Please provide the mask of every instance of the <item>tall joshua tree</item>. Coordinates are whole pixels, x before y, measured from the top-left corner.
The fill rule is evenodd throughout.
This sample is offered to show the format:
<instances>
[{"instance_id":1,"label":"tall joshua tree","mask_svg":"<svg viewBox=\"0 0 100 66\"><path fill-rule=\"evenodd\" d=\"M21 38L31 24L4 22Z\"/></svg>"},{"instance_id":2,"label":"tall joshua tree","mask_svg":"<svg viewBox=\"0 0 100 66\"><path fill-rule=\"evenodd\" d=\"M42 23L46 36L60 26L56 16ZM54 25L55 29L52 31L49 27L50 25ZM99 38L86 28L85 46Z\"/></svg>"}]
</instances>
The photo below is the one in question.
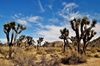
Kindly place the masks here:
<instances>
[{"instance_id":1,"label":"tall joshua tree","mask_svg":"<svg viewBox=\"0 0 100 66\"><path fill-rule=\"evenodd\" d=\"M65 28L62 30L60 30L61 36L58 38L63 39L64 43L63 48L63 52L65 52L65 47L68 43L68 40L69 30Z\"/></svg>"},{"instance_id":2,"label":"tall joshua tree","mask_svg":"<svg viewBox=\"0 0 100 66\"><path fill-rule=\"evenodd\" d=\"M16 26L15 22L12 22L4 24L4 33L6 34L7 42L7 43L9 47L9 58L11 58L12 50L12 43L14 38L14 34L15 24ZM10 35L10 31L12 31L11 38Z\"/></svg>"},{"instance_id":3,"label":"tall joshua tree","mask_svg":"<svg viewBox=\"0 0 100 66\"><path fill-rule=\"evenodd\" d=\"M19 27L20 26L16 27L16 23L14 22L10 22L8 23L7 23L3 25L4 29L4 33L6 34L7 42L7 43L9 47L9 58L11 58L12 51L12 47L14 40L14 39L16 36L14 38L15 31L17 35L18 34L25 28L21 27L23 26ZM17 30L20 29L19 31Z\"/></svg>"},{"instance_id":4,"label":"tall joshua tree","mask_svg":"<svg viewBox=\"0 0 100 66\"><path fill-rule=\"evenodd\" d=\"M90 25L90 22L89 19L87 17L83 17L83 18L76 19L76 18L70 21L72 29L75 31L75 34L76 34L77 48L79 53L80 53L80 41L83 40L84 45L83 45L83 51L85 53L86 46L87 47L88 43L92 39L92 37L94 37L95 34L97 33L94 30L92 30L93 27L95 27L95 24L96 24L96 20L92 20L92 24ZM90 25L90 26L89 25Z\"/></svg>"}]
</instances>

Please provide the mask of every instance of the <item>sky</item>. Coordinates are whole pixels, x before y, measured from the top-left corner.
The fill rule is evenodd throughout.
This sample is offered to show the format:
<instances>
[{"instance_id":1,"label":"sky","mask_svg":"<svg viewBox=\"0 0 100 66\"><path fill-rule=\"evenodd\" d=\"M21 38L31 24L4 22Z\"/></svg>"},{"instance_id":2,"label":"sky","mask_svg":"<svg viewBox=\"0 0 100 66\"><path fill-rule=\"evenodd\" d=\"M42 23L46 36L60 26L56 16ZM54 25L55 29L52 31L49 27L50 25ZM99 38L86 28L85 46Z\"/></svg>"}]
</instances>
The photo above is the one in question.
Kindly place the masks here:
<instances>
[{"instance_id":1,"label":"sky","mask_svg":"<svg viewBox=\"0 0 100 66\"><path fill-rule=\"evenodd\" d=\"M21 33L21 35L25 35L32 36L36 41L38 38L39 37L44 37L45 41L53 41L60 40L59 37L60 33L59 30L64 28L65 26L70 32L70 36L75 36L75 34L71 28L69 21L74 18L80 18L84 16L87 16L90 20L95 19L97 20L97 23L96 28L93 29L97 32L97 35L92 39L94 39L100 36L100 7L99 9L100 4L100 0L0 0L0 39L3 43L4 42L6 41L6 37L3 31L3 26L6 22L15 21L17 23L19 23L26 26L27 28L26 30Z\"/></svg>"}]
</instances>

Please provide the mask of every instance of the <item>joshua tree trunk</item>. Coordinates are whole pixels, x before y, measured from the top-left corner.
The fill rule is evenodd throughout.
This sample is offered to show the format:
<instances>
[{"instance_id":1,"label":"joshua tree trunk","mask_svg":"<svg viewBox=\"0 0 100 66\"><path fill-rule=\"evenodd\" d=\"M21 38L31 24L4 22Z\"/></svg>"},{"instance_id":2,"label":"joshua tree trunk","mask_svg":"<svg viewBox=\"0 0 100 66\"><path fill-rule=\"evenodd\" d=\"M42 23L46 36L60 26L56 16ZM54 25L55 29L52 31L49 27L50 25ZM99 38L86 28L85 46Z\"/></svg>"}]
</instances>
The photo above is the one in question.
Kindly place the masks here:
<instances>
[{"instance_id":1,"label":"joshua tree trunk","mask_svg":"<svg viewBox=\"0 0 100 66\"><path fill-rule=\"evenodd\" d=\"M65 38L63 41L64 41L63 52L65 52L66 42Z\"/></svg>"},{"instance_id":2,"label":"joshua tree trunk","mask_svg":"<svg viewBox=\"0 0 100 66\"><path fill-rule=\"evenodd\" d=\"M77 42L77 49L80 54L80 42L81 41Z\"/></svg>"},{"instance_id":3,"label":"joshua tree trunk","mask_svg":"<svg viewBox=\"0 0 100 66\"><path fill-rule=\"evenodd\" d=\"M16 42L16 41L18 34L15 34L14 42Z\"/></svg>"},{"instance_id":4,"label":"joshua tree trunk","mask_svg":"<svg viewBox=\"0 0 100 66\"><path fill-rule=\"evenodd\" d=\"M86 42L85 45L83 49L85 55L86 55L86 51L88 44Z\"/></svg>"},{"instance_id":5,"label":"joshua tree trunk","mask_svg":"<svg viewBox=\"0 0 100 66\"><path fill-rule=\"evenodd\" d=\"M9 33L6 33L7 41L8 46L10 44L9 41Z\"/></svg>"},{"instance_id":6,"label":"joshua tree trunk","mask_svg":"<svg viewBox=\"0 0 100 66\"><path fill-rule=\"evenodd\" d=\"M12 47L13 43L12 45L14 36L14 31L12 31L11 40L11 41L9 45L9 58L12 58Z\"/></svg>"}]
</instances>

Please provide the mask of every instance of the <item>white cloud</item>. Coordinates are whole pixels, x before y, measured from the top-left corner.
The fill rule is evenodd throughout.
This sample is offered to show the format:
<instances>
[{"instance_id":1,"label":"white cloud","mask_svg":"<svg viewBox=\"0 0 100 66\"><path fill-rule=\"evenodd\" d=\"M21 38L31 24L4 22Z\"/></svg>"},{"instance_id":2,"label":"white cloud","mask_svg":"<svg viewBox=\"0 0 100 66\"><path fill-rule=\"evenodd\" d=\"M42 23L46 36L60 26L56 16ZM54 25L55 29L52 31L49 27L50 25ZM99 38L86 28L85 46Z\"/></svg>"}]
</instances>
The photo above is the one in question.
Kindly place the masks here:
<instances>
[{"instance_id":1,"label":"white cloud","mask_svg":"<svg viewBox=\"0 0 100 66\"><path fill-rule=\"evenodd\" d=\"M27 25L27 21L22 19L17 19L16 21L21 24L23 25Z\"/></svg>"},{"instance_id":2,"label":"white cloud","mask_svg":"<svg viewBox=\"0 0 100 66\"><path fill-rule=\"evenodd\" d=\"M42 21L44 19L42 17L38 16L33 16L27 17L29 16L25 17L20 17L16 15L16 16L20 18L16 18L15 21L23 25L29 26L33 26L29 23L34 23L38 25L38 23Z\"/></svg>"},{"instance_id":3,"label":"white cloud","mask_svg":"<svg viewBox=\"0 0 100 66\"><path fill-rule=\"evenodd\" d=\"M6 38L0 38L0 40L2 43L6 43L7 42Z\"/></svg>"},{"instance_id":4,"label":"white cloud","mask_svg":"<svg viewBox=\"0 0 100 66\"><path fill-rule=\"evenodd\" d=\"M42 20L42 17L38 16L32 16L33 17L29 17L27 20L30 22L35 22L33 23L40 21L38 20Z\"/></svg>"},{"instance_id":5,"label":"white cloud","mask_svg":"<svg viewBox=\"0 0 100 66\"><path fill-rule=\"evenodd\" d=\"M95 31L100 32L100 23L97 23L94 29Z\"/></svg>"},{"instance_id":6,"label":"white cloud","mask_svg":"<svg viewBox=\"0 0 100 66\"><path fill-rule=\"evenodd\" d=\"M64 27L61 26L49 25L48 25L44 27L48 30L43 30L37 31L37 34L42 35L45 39L46 40L50 41L59 40L60 32L58 31Z\"/></svg>"},{"instance_id":7,"label":"white cloud","mask_svg":"<svg viewBox=\"0 0 100 66\"><path fill-rule=\"evenodd\" d=\"M74 9L79 6L77 4L72 2L73 3L69 3L63 2L62 4L64 5L63 9L60 9L62 10L58 12L59 15L64 18L65 21L69 21L75 18L81 18L83 15L78 12L79 11L74 12Z\"/></svg>"},{"instance_id":8,"label":"white cloud","mask_svg":"<svg viewBox=\"0 0 100 66\"><path fill-rule=\"evenodd\" d=\"M64 6L62 10L60 11L64 14L68 14L73 12L73 8L74 9L79 6L77 4L72 2L73 3L66 3L64 2L63 4Z\"/></svg>"},{"instance_id":9,"label":"white cloud","mask_svg":"<svg viewBox=\"0 0 100 66\"><path fill-rule=\"evenodd\" d=\"M47 21L51 22L59 22L59 19L57 18L52 18Z\"/></svg>"},{"instance_id":10,"label":"white cloud","mask_svg":"<svg viewBox=\"0 0 100 66\"><path fill-rule=\"evenodd\" d=\"M93 28L97 33L94 37L93 39L100 37L100 23L97 23L95 27L96 28Z\"/></svg>"},{"instance_id":11,"label":"white cloud","mask_svg":"<svg viewBox=\"0 0 100 66\"><path fill-rule=\"evenodd\" d=\"M73 2L69 3L64 2L61 4L65 6L64 9L69 8L75 8L79 6L77 4Z\"/></svg>"}]
</instances>

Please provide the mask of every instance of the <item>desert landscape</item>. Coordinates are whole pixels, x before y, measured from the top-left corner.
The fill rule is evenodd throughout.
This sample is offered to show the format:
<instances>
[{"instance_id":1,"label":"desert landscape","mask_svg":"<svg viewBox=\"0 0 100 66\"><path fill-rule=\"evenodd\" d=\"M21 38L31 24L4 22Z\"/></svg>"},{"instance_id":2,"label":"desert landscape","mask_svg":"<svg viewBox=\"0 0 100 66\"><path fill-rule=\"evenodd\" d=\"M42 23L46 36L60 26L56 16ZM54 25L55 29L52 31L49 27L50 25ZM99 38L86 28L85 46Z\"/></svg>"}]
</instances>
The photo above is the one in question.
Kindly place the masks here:
<instances>
[{"instance_id":1,"label":"desert landscape","mask_svg":"<svg viewBox=\"0 0 100 66\"><path fill-rule=\"evenodd\" d=\"M100 19L100 9L96 7L100 6L100 1L98 0L76 0L78 1L74 0L19 0L21 1L15 0L0 0L0 66L100 66Z\"/></svg>"},{"instance_id":2,"label":"desert landscape","mask_svg":"<svg viewBox=\"0 0 100 66\"><path fill-rule=\"evenodd\" d=\"M12 49L13 50L12 54L12 58L10 60L8 55L9 53L9 47L7 46L0 46L0 66L18 66L16 65L21 66L99 66L100 64L100 47L98 47L99 44L95 44L97 45L97 47L95 47L91 49L92 48L87 49L87 55L85 56L83 56L83 58L78 59L84 63L76 63L74 64L78 58L75 58L78 56L79 57L81 56L76 53L78 52L73 51L68 48L68 50L67 48L64 54L62 51L62 47L60 47L52 46L52 45L48 47L39 47L38 51L35 46L32 46L24 47L25 46L21 47L13 46ZM70 62L68 64L66 61L68 61L68 56L69 57L73 55L75 55L75 57L72 61L72 59L69 59ZM62 62L62 58L65 58L66 60ZM58 40L57 42L56 40L55 45L60 43L56 43L59 42ZM99 40L95 41L97 42L100 42L100 37ZM67 63L65 64L62 64L65 62Z\"/></svg>"},{"instance_id":3,"label":"desert landscape","mask_svg":"<svg viewBox=\"0 0 100 66\"><path fill-rule=\"evenodd\" d=\"M90 41L96 34L96 32L91 28L94 28L96 23L96 20L93 20L89 28L85 27L90 24L87 17L84 17L80 19L74 19L70 21L72 29L75 31L76 35L75 37L69 37L69 30L65 28L60 30L61 36L60 34L59 39L62 39L63 41L46 42L45 41L43 45L41 45L41 42L43 42L44 37L39 37L38 41L37 39L37 44L35 45L36 42L34 40L31 36L22 35L17 39L16 39L19 34L23 31L26 30L26 27L20 24L16 24L16 22L10 22L3 25L4 29L3 28L5 35L6 33L7 43L5 44L0 43L0 65L3 66L3 65L6 66L63 66L76 65L83 66L99 66L100 64L100 37L91 41ZM81 29L79 31L79 27L80 25ZM81 30L81 33L78 32ZM71 42L67 41L70 40ZM80 41L82 40L83 42ZM11 36L10 34L11 32Z\"/></svg>"}]
</instances>

